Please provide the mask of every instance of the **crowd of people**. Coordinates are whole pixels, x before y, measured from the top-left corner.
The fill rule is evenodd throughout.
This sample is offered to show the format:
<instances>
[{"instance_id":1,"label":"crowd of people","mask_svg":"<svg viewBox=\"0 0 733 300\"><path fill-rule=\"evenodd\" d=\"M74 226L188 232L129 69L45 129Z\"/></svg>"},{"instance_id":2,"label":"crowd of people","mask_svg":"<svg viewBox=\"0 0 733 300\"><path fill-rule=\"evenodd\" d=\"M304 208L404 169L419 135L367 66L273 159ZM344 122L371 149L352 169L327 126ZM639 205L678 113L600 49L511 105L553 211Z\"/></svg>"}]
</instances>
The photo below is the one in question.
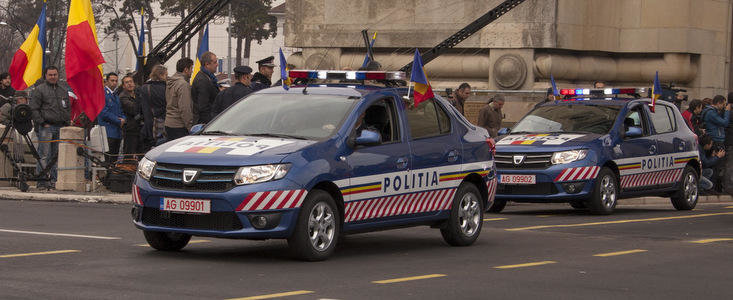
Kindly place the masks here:
<instances>
[{"instance_id":1,"label":"crowd of people","mask_svg":"<svg viewBox=\"0 0 733 300\"><path fill-rule=\"evenodd\" d=\"M703 192L715 194L724 193L733 194L733 160L726 154L733 152L733 119L730 114L731 106L733 102L733 93L728 93L728 99L721 95L717 95L713 98L695 99L690 102L687 109L681 114L688 126L698 137L699 144L699 153L703 169L700 180L700 187Z\"/></svg>"},{"instance_id":2,"label":"crowd of people","mask_svg":"<svg viewBox=\"0 0 733 300\"><path fill-rule=\"evenodd\" d=\"M25 91L15 91L11 86L9 73L0 73L0 122L7 124L10 117L11 105L28 103L32 111L32 122L39 141L37 148L40 158L37 164L37 174L42 174L45 167L50 165L48 174L51 181L39 180L37 188L53 189L57 178L56 161L58 154L58 143L61 126L79 126L89 128L94 125L102 126L106 131L108 150L104 157L105 162L112 164L123 158L137 158L155 146L187 135L193 125L207 123L238 100L251 93L271 86L274 63L274 56L257 61L258 69L254 74L252 68L245 66L234 67L235 82L229 87L221 84L215 74L218 67L218 59L213 52L205 52L200 56L201 68L192 80L194 62L189 57L177 60L175 73L170 76L167 68L161 64L153 66L148 80L138 87L131 73L121 76L113 71L104 75L105 106L95 120L72 119L73 92L66 83L60 80L61 76L57 67L49 66L44 69L42 79Z\"/></svg>"}]
</instances>

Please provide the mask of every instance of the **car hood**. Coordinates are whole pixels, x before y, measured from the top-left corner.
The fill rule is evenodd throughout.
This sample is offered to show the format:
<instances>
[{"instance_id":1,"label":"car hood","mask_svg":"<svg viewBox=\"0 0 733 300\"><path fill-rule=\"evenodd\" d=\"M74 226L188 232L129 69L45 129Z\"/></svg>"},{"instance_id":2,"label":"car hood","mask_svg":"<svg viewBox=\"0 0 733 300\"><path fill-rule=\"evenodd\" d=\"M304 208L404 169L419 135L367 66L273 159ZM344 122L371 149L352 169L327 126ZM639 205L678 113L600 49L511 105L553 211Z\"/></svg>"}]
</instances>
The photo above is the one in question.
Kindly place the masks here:
<instances>
[{"instance_id":1,"label":"car hood","mask_svg":"<svg viewBox=\"0 0 733 300\"><path fill-rule=\"evenodd\" d=\"M155 148L146 154L147 158L157 162L181 164L228 166L235 165L251 165L277 163L289 154L302 149L317 142L315 141L266 137L232 136L208 136L194 135L168 142Z\"/></svg>"},{"instance_id":2,"label":"car hood","mask_svg":"<svg viewBox=\"0 0 733 300\"><path fill-rule=\"evenodd\" d=\"M558 151L566 149L575 149L586 146L598 139L602 135L596 134L557 133L549 134L511 134L500 138L497 142L497 151L502 152L529 151L536 151L540 152L551 151Z\"/></svg>"}]
</instances>

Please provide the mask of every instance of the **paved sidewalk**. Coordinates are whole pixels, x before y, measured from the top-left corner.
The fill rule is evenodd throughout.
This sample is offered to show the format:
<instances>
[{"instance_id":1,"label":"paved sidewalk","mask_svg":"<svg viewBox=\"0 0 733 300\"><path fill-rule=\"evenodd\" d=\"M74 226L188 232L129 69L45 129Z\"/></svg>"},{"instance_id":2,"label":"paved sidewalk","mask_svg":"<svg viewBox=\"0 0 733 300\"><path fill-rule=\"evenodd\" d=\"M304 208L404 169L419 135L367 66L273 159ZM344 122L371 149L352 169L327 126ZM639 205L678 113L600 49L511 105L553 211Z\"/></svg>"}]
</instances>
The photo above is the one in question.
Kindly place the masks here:
<instances>
[{"instance_id":1,"label":"paved sidewalk","mask_svg":"<svg viewBox=\"0 0 733 300\"><path fill-rule=\"evenodd\" d=\"M131 203L131 194L115 193L105 191L85 193L52 190L48 191L31 188L28 192L22 192L13 187L0 187L0 200L19 200L42 201L82 202L99 203L116 203L118 204ZM654 197L642 197L640 198L623 199L619 200L619 206L629 205L660 204L670 204L670 198ZM729 195L720 195L718 196L700 196L699 203L718 203L733 202L733 198Z\"/></svg>"}]
</instances>

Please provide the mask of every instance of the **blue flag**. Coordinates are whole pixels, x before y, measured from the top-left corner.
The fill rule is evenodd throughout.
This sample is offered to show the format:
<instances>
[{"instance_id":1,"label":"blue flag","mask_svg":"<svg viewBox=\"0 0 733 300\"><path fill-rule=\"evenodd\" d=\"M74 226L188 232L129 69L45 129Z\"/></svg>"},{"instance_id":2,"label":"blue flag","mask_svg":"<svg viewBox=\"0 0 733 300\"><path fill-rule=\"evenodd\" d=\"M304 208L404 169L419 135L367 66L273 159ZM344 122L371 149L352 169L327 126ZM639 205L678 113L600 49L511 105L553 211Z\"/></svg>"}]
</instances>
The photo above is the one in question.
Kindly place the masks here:
<instances>
[{"instance_id":1,"label":"blue flag","mask_svg":"<svg viewBox=\"0 0 733 300\"><path fill-rule=\"evenodd\" d=\"M139 57L144 56L145 42L145 34L144 23L145 25L144 16L144 8L141 8L141 21L139 39L138 43L137 56ZM136 70L140 70L141 66L139 60L136 65Z\"/></svg>"},{"instance_id":2,"label":"blue flag","mask_svg":"<svg viewBox=\"0 0 733 300\"><path fill-rule=\"evenodd\" d=\"M554 97L555 96L559 96L559 92L557 88L556 83L551 73L551 84Z\"/></svg>"},{"instance_id":3,"label":"blue flag","mask_svg":"<svg viewBox=\"0 0 733 300\"><path fill-rule=\"evenodd\" d=\"M650 112L655 112L655 107L656 101L662 94L662 89L660 84L658 75L658 71L656 71L656 72L652 89L651 102Z\"/></svg>"},{"instance_id":4,"label":"blue flag","mask_svg":"<svg viewBox=\"0 0 733 300\"><path fill-rule=\"evenodd\" d=\"M371 61L367 50L367 54L365 54L365 57L363 63L361 67L362 69L366 69L370 61ZM370 48L374 46L377 34L377 32L375 32L370 43Z\"/></svg>"},{"instance_id":5,"label":"blue flag","mask_svg":"<svg viewBox=\"0 0 733 300\"><path fill-rule=\"evenodd\" d=\"M290 84L291 86L291 81L288 75L288 74L289 69L287 67L287 63L281 48L279 49L280 69L282 86L285 90L289 90Z\"/></svg>"}]
</instances>

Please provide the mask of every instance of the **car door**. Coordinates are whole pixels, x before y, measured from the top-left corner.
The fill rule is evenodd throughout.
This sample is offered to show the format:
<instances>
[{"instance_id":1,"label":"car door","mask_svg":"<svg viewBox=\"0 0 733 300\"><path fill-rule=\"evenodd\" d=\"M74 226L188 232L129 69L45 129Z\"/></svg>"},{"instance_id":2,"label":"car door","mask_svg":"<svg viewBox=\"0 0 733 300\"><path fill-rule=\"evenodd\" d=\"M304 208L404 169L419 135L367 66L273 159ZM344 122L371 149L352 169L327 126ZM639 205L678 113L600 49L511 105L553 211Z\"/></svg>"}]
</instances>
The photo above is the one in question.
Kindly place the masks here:
<instances>
[{"instance_id":1,"label":"car door","mask_svg":"<svg viewBox=\"0 0 733 300\"><path fill-rule=\"evenodd\" d=\"M654 138L657 142L658 152L658 156L650 162L650 169L654 170L654 183L661 187L668 187L674 184L681 176L682 169L675 167L675 154L683 152L687 145L685 140L681 139L678 133L677 122L674 109L666 104L655 104L655 111L649 113L654 133Z\"/></svg>"},{"instance_id":2,"label":"car door","mask_svg":"<svg viewBox=\"0 0 733 300\"><path fill-rule=\"evenodd\" d=\"M622 139L614 150L615 161L619 169L620 176L620 180L619 184L621 189L626 191L643 189L652 186L653 179L647 164L649 160L655 157L660 153L650 125L648 110L647 105L643 103L632 103L629 108L622 122L620 132L626 132L627 128L631 126L642 128L642 135L637 137L627 137L622 135Z\"/></svg>"},{"instance_id":3,"label":"car door","mask_svg":"<svg viewBox=\"0 0 733 300\"><path fill-rule=\"evenodd\" d=\"M449 176L459 174L462 161L462 146L460 138L457 134L452 134L454 127L446 110L439 101L432 99L420 103L417 107L412 106L405 109L410 136L410 144L413 172L416 177L413 186L413 190L422 196L417 199L417 208L410 210L414 213L426 213L440 211L448 208L456 187L461 181Z\"/></svg>"},{"instance_id":4,"label":"car door","mask_svg":"<svg viewBox=\"0 0 733 300\"><path fill-rule=\"evenodd\" d=\"M352 138L357 136L359 130L364 128L379 132L382 139L379 144L367 146L356 146L351 154L345 157L350 169L350 183L348 187L341 189L346 201L344 222L348 223L353 222L367 222L375 219L393 216L397 214L395 206L398 200L403 200L397 197L404 187L403 179L408 177L410 168L410 157L409 145L403 131L394 97L386 97L367 103L358 112L360 116L356 123L352 126L351 132Z\"/></svg>"}]
</instances>

